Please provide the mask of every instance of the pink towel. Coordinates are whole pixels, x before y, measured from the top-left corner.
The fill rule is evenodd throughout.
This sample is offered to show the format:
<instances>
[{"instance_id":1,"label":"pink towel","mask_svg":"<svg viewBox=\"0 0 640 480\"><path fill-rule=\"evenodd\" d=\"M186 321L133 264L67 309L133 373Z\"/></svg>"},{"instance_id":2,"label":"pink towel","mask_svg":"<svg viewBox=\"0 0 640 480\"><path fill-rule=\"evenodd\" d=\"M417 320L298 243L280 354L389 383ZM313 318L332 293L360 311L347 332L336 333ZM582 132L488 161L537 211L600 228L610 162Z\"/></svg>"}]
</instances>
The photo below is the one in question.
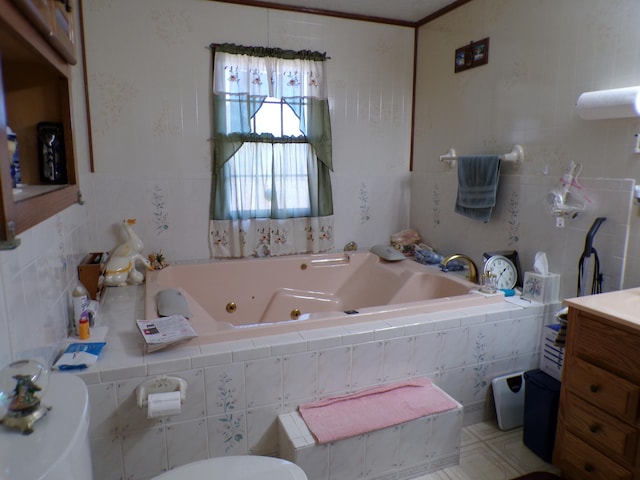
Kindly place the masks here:
<instances>
[{"instance_id":1,"label":"pink towel","mask_svg":"<svg viewBox=\"0 0 640 480\"><path fill-rule=\"evenodd\" d=\"M458 405L455 401L427 379L416 380L373 388L346 396L330 398L298 406L299 410L308 427L319 443L326 443L376 430L405 422L428 415L455 409Z\"/></svg>"}]
</instances>

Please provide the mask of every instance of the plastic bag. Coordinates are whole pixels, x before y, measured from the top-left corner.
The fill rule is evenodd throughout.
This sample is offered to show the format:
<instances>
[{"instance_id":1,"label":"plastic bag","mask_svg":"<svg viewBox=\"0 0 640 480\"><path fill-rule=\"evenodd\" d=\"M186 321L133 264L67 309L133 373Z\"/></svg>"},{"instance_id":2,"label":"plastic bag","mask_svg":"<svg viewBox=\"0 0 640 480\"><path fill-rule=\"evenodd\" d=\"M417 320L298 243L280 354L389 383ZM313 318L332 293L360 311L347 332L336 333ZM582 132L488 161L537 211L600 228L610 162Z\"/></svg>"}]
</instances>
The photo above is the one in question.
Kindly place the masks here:
<instances>
[{"instance_id":1,"label":"plastic bag","mask_svg":"<svg viewBox=\"0 0 640 480\"><path fill-rule=\"evenodd\" d=\"M419 244L421 240L420 236L415 229L406 229L391 235L391 244L395 249L400 251L406 256L412 256L414 252L415 245Z\"/></svg>"}]
</instances>

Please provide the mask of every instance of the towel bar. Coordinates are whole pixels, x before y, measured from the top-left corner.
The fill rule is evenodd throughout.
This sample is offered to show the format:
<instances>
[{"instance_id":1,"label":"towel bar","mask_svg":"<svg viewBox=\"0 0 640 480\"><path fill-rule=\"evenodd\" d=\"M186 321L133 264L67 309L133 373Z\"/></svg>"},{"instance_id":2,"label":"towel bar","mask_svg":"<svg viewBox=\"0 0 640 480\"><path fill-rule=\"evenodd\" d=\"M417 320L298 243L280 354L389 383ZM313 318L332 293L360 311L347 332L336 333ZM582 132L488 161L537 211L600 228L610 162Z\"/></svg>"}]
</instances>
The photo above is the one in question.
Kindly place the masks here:
<instances>
[{"instance_id":1,"label":"towel bar","mask_svg":"<svg viewBox=\"0 0 640 480\"><path fill-rule=\"evenodd\" d=\"M499 160L504 161L515 162L517 165L524 161L524 151L522 145L514 145L511 152L505 154L499 155ZM440 161L448 163L450 168L453 168L458 157L455 150L452 147L448 152L440 156Z\"/></svg>"}]
</instances>

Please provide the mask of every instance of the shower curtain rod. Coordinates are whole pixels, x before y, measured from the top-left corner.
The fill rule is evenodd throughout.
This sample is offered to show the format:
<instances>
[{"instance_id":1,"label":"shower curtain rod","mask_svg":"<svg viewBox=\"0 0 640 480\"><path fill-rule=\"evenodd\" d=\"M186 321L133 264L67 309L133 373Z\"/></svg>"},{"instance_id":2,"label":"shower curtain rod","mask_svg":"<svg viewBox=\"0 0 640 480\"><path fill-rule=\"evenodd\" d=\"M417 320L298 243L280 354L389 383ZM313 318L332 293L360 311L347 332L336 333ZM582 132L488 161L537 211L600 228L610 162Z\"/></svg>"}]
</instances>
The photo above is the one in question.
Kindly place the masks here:
<instances>
[{"instance_id":1,"label":"shower curtain rod","mask_svg":"<svg viewBox=\"0 0 640 480\"><path fill-rule=\"evenodd\" d=\"M524 161L524 151L521 145L514 145L512 151L508 153L497 156L502 161L515 162L517 165ZM448 163L451 168L453 168L458 157L455 150L452 148L445 154L440 156L440 161Z\"/></svg>"}]
</instances>

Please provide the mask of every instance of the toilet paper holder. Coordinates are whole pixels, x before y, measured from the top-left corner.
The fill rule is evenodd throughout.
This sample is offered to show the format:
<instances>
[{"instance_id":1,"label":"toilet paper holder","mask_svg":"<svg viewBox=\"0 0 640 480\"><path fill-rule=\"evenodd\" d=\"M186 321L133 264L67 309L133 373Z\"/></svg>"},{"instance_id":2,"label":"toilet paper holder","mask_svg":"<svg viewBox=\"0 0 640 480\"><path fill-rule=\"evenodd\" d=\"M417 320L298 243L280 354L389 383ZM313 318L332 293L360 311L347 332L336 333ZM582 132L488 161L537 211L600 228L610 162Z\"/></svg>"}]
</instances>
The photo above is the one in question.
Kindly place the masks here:
<instances>
[{"instance_id":1,"label":"toilet paper holder","mask_svg":"<svg viewBox=\"0 0 640 480\"><path fill-rule=\"evenodd\" d=\"M152 394L179 391L180 395L181 405L186 400L186 392L188 384L187 381L181 378L173 376L159 376L147 380L137 387L136 392L137 406L141 408L148 406L148 397Z\"/></svg>"}]
</instances>

